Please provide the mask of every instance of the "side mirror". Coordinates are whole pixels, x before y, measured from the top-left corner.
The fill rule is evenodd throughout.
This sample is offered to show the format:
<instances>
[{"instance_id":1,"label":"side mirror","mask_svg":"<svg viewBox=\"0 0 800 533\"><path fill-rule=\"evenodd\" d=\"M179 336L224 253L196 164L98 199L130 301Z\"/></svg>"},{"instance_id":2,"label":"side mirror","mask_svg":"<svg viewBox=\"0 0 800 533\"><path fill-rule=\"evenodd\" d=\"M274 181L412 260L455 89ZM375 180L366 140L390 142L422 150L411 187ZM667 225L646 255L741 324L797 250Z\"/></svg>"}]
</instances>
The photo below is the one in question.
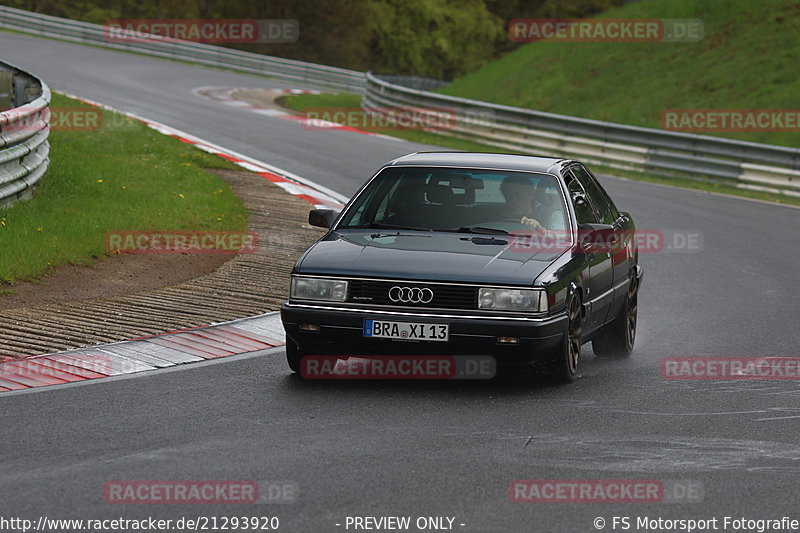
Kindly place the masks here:
<instances>
[{"instance_id":1,"label":"side mirror","mask_svg":"<svg viewBox=\"0 0 800 533\"><path fill-rule=\"evenodd\" d=\"M597 253L614 252L621 241L615 227L609 224L590 223L578 225L578 241L581 251L585 253Z\"/></svg>"},{"instance_id":2,"label":"side mirror","mask_svg":"<svg viewBox=\"0 0 800 533\"><path fill-rule=\"evenodd\" d=\"M329 209L314 209L309 212L308 223L313 226L328 229L332 226L339 214L339 212Z\"/></svg>"}]
</instances>

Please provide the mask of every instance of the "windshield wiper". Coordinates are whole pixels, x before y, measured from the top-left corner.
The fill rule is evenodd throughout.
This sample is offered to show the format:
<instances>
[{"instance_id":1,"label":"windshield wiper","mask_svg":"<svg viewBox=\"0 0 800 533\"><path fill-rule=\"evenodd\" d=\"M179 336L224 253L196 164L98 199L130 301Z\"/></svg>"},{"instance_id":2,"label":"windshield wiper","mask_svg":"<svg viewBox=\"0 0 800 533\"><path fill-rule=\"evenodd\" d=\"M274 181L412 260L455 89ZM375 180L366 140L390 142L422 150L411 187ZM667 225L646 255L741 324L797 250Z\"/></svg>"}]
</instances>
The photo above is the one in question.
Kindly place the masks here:
<instances>
[{"instance_id":1,"label":"windshield wiper","mask_svg":"<svg viewBox=\"0 0 800 533\"><path fill-rule=\"evenodd\" d=\"M463 233L470 233L492 235L511 235L506 231L501 229L478 226L463 226L458 229L453 231Z\"/></svg>"}]
</instances>

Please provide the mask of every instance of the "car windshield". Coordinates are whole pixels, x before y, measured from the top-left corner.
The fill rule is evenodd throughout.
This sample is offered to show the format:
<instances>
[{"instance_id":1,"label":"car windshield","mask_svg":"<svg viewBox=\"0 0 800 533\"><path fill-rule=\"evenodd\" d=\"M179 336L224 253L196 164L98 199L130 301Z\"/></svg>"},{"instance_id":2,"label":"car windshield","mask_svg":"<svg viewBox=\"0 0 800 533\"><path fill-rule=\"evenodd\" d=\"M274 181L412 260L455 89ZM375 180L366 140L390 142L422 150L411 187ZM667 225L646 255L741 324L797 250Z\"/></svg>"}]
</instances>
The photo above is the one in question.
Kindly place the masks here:
<instances>
[{"instance_id":1,"label":"car windshield","mask_svg":"<svg viewBox=\"0 0 800 533\"><path fill-rule=\"evenodd\" d=\"M455 169L449 168L409 168L397 167L384 169L366 188L345 213L337 229L354 228L372 228L417 231L441 231L486 234L505 234L529 229L566 230L565 204L556 178L550 175L521 172Z\"/></svg>"}]
</instances>

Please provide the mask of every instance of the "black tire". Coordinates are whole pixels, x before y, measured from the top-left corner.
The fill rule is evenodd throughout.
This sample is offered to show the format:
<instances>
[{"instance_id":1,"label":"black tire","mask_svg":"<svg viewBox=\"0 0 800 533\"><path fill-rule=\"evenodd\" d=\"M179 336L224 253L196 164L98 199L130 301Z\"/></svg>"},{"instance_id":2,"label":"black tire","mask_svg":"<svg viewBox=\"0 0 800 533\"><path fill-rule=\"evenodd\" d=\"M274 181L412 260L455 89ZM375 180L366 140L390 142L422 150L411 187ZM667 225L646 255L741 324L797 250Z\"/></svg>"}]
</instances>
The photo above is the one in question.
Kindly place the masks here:
<instances>
[{"instance_id":1,"label":"black tire","mask_svg":"<svg viewBox=\"0 0 800 533\"><path fill-rule=\"evenodd\" d=\"M290 340L289 339L285 346L286 353L288 366L289 366L293 373L296 373L301 376L300 372L303 354L299 349L295 343Z\"/></svg>"},{"instance_id":2,"label":"black tire","mask_svg":"<svg viewBox=\"0 0 800 533\"><path fill-rule=\"evenodd\" d=\"M621 359L630 357L633 351L637 326L638 306L638 281L636 277L632 276L624 307L616 318L602 328L592 342L593 353L600 358L610 358Z\"/></svg>"},{"instance_id":3,"label":"black tire","mask_svg":"<svg viewBox=\"0 0 800 533\"><path fill-rule=\"evenodd\" d=\"M566 306L568 318L564 338L552 362L550 371L553 381L560 383L572 383L576 377L580 358L583 317L581 299L579 293L573 293L569 298Z\"/></svg>"}]
</instances>

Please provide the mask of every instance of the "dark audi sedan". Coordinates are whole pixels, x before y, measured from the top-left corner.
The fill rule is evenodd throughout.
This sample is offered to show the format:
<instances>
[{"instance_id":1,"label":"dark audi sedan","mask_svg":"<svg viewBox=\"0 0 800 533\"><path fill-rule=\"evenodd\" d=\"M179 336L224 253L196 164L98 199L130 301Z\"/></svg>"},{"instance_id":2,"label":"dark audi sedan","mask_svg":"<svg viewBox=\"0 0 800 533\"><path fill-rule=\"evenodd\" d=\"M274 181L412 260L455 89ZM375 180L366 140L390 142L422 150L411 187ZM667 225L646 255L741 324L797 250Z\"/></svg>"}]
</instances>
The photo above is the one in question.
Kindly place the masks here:
<instances>
[{"instance_id":1,"label":"dark audi sedan","mask_svg":"<svg viewBox=\"0 0 800 533\"><path fill-rule=\"evenodd\" d=\"M407 155L389 162L358 191L341 213L318 209L311 211L308 222L330 230L298 259L292 273L290 297L280 310L287 337L286 353L290 368L298 373L304 355L352 357L471 355L493 355L498 366L529 366L550 374L560 381L572 381L577 374L582 344L591 341L595 355L603 357L628 357L633 350L637 321L637 295L642 278L632 216L619 210L591 172L576 160L480 153L425 152Z\"/></svg>"}]
</instances>

